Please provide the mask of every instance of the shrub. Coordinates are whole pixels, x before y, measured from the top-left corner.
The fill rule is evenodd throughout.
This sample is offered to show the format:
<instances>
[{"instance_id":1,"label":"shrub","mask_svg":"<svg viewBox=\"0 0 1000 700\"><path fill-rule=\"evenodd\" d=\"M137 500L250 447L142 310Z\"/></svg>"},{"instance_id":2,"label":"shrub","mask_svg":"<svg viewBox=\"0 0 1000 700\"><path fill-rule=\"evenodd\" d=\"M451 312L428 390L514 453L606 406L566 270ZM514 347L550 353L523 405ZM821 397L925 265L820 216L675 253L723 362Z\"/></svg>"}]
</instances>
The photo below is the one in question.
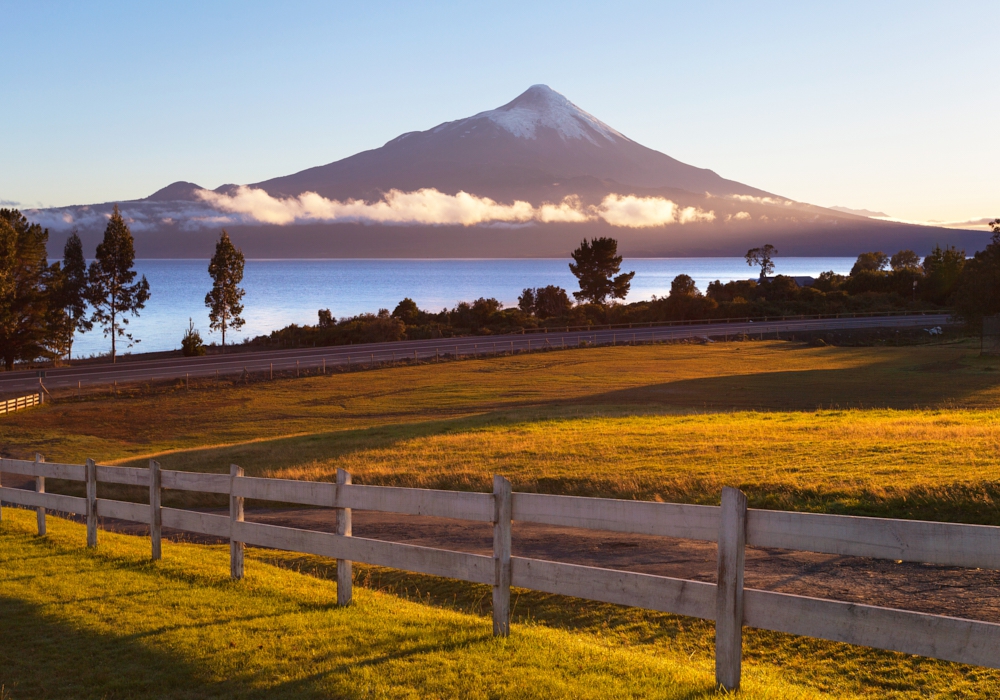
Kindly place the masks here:
<instances>
[{"instance_id":1,"label":"shrub","mask_svg":"<svg viewBox=\"0 0 1000 700\"><path fill-rule=\"evenodd\" d=\"M186 330L182 339L182 354L187 357L194 356L202 356L206 354L206 350L199 331L193 327L193 319L189 319L189 328Z\"/></svg>"}]
</instances>

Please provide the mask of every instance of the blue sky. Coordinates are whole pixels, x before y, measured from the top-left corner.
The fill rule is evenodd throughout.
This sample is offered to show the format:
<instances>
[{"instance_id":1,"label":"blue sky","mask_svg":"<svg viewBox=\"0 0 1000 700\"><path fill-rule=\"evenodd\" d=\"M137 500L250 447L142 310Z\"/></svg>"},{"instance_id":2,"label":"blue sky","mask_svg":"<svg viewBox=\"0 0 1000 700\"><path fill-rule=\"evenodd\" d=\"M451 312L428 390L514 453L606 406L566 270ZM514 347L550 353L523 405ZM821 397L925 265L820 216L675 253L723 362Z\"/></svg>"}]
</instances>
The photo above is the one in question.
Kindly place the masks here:
<instances>
[{"instance_id":1,"label":"blue sky","mask_svg":"<svg viewBox=\"0 0 1000 700\"><path fill-rule=\"evenodd\" d=\"M104 3L0 2L5 29L0 48L0 76L9 102L0 112L0 199L30 208L139 198L181 178L212 188L227 182L248 183L320 165L384 143L400 133L427 128L505 103L534 83L546 83L634 140L733 179L800 201L872 209L911 221L955 221L1000 216L1000 40L1000 2L736 2L410 3Z\"/></svg>"}]
</instances>

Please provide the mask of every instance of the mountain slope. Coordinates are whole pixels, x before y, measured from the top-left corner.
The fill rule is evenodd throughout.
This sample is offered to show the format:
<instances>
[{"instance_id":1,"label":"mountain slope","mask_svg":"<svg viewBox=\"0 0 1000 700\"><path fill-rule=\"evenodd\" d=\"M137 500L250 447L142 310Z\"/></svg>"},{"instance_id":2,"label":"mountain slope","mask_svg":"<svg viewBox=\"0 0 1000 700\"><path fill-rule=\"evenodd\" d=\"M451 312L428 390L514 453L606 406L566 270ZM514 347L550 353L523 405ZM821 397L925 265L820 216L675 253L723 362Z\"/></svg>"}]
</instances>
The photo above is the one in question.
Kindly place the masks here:
<instances>
[{"instance_id":1,"label":"mountain slope","mask_svg":"<svg viewBox=\"0 0 1000 700\"><path fill-rule=\"evenodd\" d=\"M225 227L251 257L565 257L584 237L614 236L625 256L739 256L751 247L772 242L783 255L855 255L862 251L912 249L924 256L937 244L955 245L971 253L987 243L986 233L909 225L866 218L865 212L836 211L783 198L684 163L632 140L544 85L535 85L504 106L418 132L404 133L380 147L332 163L249 185L224 185L211 191L181 180L142 200L121 203L135 235L140 257L203 257L209 255L218 230ZM89 250L99 238L112 208L111 203L29 211L30 218L53 230L52 244L59 247L70 230L78 230Z\"/></svg>"},{"instance_id":2,"label":"mountain slope","mask_svg":"<svg viewBox=\"0 0 1000 700\"><path fill-rule=\"evenodd\" d=\"M276 196L294 196L310 190L331 199L363 198L368 200L392 189L407 191L429 187L451 194L464 191L499 200L518 198L539 205L564 179L585 178L596 182L613 181L598 189L609 191L667 188L703 193L767 196L765 192L718 176L711 170L694 167L632 141L544 85L535 85L503 107L442 124L427 131L405 133L382 146L330 164L253 184Z\"/></svg>"}]
</instances>

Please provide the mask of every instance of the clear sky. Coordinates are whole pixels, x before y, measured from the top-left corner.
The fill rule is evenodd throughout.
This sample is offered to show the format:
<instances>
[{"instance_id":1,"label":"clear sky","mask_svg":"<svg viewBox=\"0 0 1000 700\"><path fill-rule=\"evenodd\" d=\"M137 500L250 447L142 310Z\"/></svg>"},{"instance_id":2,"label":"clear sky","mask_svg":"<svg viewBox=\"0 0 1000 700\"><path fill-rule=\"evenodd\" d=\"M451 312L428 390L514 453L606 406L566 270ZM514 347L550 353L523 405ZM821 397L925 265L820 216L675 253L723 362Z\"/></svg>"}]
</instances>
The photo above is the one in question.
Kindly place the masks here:
<instances>
[{"instance_id":1,"label":"clear sky","mask_svg":"<svg viewBox=\"0 0 1000 700\"><path fill-rule=\"evenodd\" d=\"M206 186L253 182L326 163L382 144L405 131L419 130L501 105L534 83L545 83L637 142L732 179L800 201L881 211L904 220L956 222L1000 215L1000 2L689 2L446 3L302 2L83 3L1 0L0 76L6 99L0 114L0 200L26 208L141 198L178 179Z\"/></svg>"}]
</instances>

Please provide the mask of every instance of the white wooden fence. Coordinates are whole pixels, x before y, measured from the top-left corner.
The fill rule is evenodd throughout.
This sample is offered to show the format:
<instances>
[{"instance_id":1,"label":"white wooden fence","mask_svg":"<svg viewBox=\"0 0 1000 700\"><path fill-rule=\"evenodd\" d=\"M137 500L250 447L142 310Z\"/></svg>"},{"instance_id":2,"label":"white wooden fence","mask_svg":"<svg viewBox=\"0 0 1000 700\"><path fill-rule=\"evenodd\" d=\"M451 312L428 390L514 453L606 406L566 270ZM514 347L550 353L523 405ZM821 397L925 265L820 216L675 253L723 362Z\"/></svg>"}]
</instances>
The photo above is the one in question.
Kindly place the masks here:
<instances>
[{"instance_id":1,"label":"white wooden fence","mask_svg":"<svg viewBox=\"0 0 1000 700\"><path fill-rule=\"evenodd\" d=\"M351 561L493 585L493 634L509 635L510 586L714 620L716 624L716 672L718 684L732 690L740 685L743 626L807 636L1000 669L1000 624L743 588L744 547L765 547L975 568L1000 569L1000 527L747 509L746 497L738 490L725 487L719 507L511 492L510 482L496 475L493 494L354 485L348 473L338 469L337 484L247 477L234 465L228 475L163 470L152 460L148 469L104 466L45 463L39 455L34 461L0 459L0 471L36 477L36 492L0 486L0 501L37 508L39 534L45 534L45 509L87 516L87 546L96 547L98 516L150 524L153 559L160 559L162 526L228 539L231 543L231 576L243 577L245 544L326 556L337 560L339 605L351 603ZM511 520L552 525L718 542L718 584L511 556ZM494 553L488 556L354 537L351 530L351 509L435 516L493 523ZM338 512L338 531L334 534L244 521L243 503L246 498L335 508ZM227 494L230 499L230 516L161 507L161 489ZM97 498L97 482L150 487L150 505ZM86 481L86 498L45 493L45 478Z\"/></svg>"},{"instance_id":2,"label":"white wooden fence","mask_svg":"<svg viewBox=\"0 0 1000 700\"><path fill-rule=\"evenodd\" d=\"M6 400L0 401L0 415L17 411L43 404L44 400L44 395L42 391Z\"/></svg>"}]
</instances>

